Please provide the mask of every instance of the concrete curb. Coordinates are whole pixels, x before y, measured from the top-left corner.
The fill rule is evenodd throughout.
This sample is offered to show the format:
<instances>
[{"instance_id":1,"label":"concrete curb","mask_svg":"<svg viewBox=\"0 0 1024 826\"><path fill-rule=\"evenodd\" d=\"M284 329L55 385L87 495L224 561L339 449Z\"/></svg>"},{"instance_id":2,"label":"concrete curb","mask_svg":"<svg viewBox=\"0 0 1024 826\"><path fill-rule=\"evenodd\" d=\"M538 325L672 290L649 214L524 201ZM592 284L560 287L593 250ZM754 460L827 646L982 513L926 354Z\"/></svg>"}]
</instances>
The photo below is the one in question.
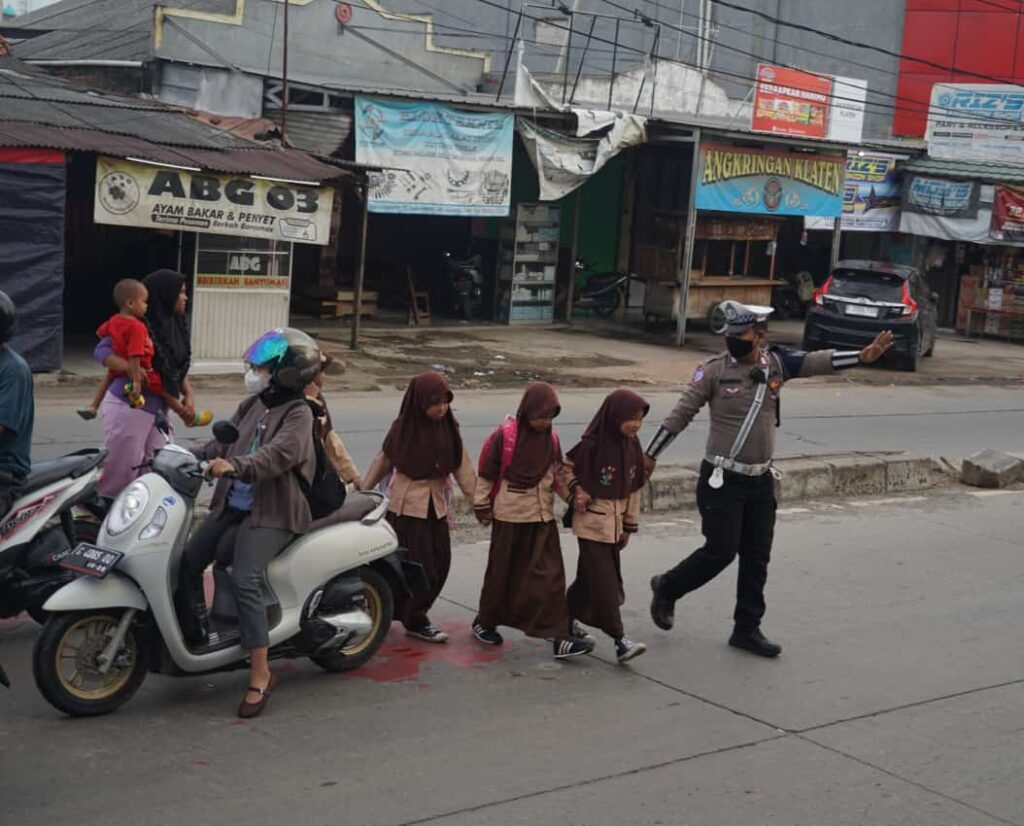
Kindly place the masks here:
<instances>
[{"instance_id":1,"label":"concrete curb","mask_svg":"<svg viewBox=\"0 0 1024 826\"><path fill-rule=\"evenodd\" d=\"M780 503L793 503L820 498L865 496L903 493L930 489L945 479L955 479L937 458L913 456L903 453L859 453L828 456L779 458L774 464L783 477L775 481L776 496ZM651 480L642 490L642 512L655 512L695 508L699 466L659 466ZM458 517L472 517L472 508L463 497L457 496L452 505Z\"/></svg>"}]
</instances>

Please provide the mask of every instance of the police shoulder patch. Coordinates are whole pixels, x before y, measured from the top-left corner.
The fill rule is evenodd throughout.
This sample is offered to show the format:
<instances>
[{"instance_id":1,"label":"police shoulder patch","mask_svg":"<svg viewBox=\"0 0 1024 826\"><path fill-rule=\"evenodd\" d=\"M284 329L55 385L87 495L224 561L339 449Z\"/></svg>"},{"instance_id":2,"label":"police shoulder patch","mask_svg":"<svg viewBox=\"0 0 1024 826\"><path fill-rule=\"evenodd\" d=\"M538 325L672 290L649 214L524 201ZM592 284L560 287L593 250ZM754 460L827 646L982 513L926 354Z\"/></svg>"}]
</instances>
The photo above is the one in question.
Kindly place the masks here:
<instances>
[{"instance_id":1,"label":"police shoulder patch","mask_svg":"<svg viewBox=\"0 0 1024 826\"><path fill-rule=\"evenodd\" d=\"M705 367L702 363L702 365L698 366L693 374L692 383L696 385L701 383L706 373Z\"/></svg>"}]
</instances>

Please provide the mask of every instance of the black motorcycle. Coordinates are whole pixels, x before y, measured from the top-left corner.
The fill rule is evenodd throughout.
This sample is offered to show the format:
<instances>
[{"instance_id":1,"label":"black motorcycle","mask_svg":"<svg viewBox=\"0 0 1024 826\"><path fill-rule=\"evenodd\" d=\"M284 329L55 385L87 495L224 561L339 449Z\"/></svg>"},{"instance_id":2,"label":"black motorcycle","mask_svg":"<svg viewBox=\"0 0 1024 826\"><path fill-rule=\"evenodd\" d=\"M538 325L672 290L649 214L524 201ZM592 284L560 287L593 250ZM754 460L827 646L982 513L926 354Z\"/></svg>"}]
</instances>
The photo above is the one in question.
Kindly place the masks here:
<instances>
[{"instance_id":1,"label":"black motorcycle","mask_svg":"<svg viewBox=\"0 0 1024 826\"><path fill-rule=\"evenodd\" d=\"M813 296L814 282L810 273L803 271L793 275L788 274L783 276L784 281L777 286L773 287L771 302L774 309L773 318L780 321L804 318Z\"/></svg>"},{"instance_id":2,"label":"black motorcycle","mask_svg":"<svg viewBox=\"0 0 1024 826\"><path fill-rule=\"evenodd\" d=\"M483 278L480 271L482 259L478 253L465 260L457 260L452 257L450 252L445 251L443 255L445 271L452 297L455 312L465 320L471 320L483 315Z\"/></svg>"},{"instance_id":3,"label":"black motorcycle","mask_svg":"<svg viewBox=\"0 0 1024 826\"><path fill-rule=\"evenodd\" d=\"M575 297L573 303L573 309L590 310L603 317L611 317L623 303L628 279L626 274L617 272L590 273L583 287ZM576 277L587 274L588 266L581 260L577 260L574 267Z\"/></svg>"}]
</instances>

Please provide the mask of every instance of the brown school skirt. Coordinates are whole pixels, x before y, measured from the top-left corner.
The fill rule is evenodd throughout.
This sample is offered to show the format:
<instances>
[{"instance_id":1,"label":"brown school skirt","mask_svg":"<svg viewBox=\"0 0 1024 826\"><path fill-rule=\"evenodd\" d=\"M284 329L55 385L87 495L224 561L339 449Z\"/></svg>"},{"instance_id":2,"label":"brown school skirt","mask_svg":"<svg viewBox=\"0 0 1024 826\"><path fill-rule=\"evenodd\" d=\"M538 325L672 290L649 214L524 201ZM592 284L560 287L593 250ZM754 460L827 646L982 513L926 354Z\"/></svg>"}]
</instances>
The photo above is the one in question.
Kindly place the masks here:
<instances>
[{"instance_id":1,"label":"brown school skirt","mask_svg":"<svg viewBox=\"0 0 1024 826\"><path fill-rule=\"evenodd\" d=\"M447 518L436 518L432 502L426 519L397 515L391 512L387 513L387 519L396 532L400 545L408 550L408 559L423 566L428 585L427 591L415 594L406 601L405 609L400 617L396 614L395 619L402 621L406 628L421 628L429 624L428 612L442 591L450 571L451 559L451 544Z\"/></svg>"},{"instance_id":2,"label":"brown school skirt","mask_svg":"<svg viewBox=\"0 0 1024 826\"><path fill-rule=\"evenodd\" d=\"M480 597L479 621L485 628L494 628L500 625L517 628L529 636L540 638L563 638L569 634L569 617L565 594L565 574L556 522L511 523L495 520L492 525L492 535L487 567Z\"/></svg>"},{"instance_id":3,"label":"brown school skirt","mask_svg":"<svg viewBox=\"0 0 1024 826\"><path fill-rule=\"evenodd\" d=\"M625 598L622 581L620 560L621 546L617 544L604 543L578 538L579 554L576 578L568 590L567 599L571 616L586 625L602 630L614 639L619 639L624 633L620 610Z\"/></svg>"}]
</instances>

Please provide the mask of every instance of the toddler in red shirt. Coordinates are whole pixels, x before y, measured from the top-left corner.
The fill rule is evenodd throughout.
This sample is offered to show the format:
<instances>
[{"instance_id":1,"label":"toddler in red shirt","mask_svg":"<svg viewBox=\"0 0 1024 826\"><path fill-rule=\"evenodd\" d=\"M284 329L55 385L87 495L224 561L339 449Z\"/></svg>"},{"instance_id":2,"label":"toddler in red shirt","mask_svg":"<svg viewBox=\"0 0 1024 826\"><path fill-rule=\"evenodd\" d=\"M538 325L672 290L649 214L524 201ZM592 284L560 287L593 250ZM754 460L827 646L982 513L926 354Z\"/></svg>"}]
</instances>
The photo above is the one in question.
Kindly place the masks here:
<instances>
[{"instance_id":1,"label":"toddler in red shirt","mask_svg":"<svg viewBox=\"0 0 1024 826\"><path fill-rule=\"evenodd\" d=\"M153 368L154 347L148 328L143 320L147 309L148 291L142 283L134 279L123 279L114 286L113 299L120 310L97 329L98 338L110 337L114 354L128 361L127 377L130 383L125 385L125 393L132 407L140 407L144 404L143 389L158 397L162 395L162 383L160 375ZM108 370L108 376L98 391L92 407L93 412L97 409L112 380L126 374Z\"/></svg>"}]
</instances>

